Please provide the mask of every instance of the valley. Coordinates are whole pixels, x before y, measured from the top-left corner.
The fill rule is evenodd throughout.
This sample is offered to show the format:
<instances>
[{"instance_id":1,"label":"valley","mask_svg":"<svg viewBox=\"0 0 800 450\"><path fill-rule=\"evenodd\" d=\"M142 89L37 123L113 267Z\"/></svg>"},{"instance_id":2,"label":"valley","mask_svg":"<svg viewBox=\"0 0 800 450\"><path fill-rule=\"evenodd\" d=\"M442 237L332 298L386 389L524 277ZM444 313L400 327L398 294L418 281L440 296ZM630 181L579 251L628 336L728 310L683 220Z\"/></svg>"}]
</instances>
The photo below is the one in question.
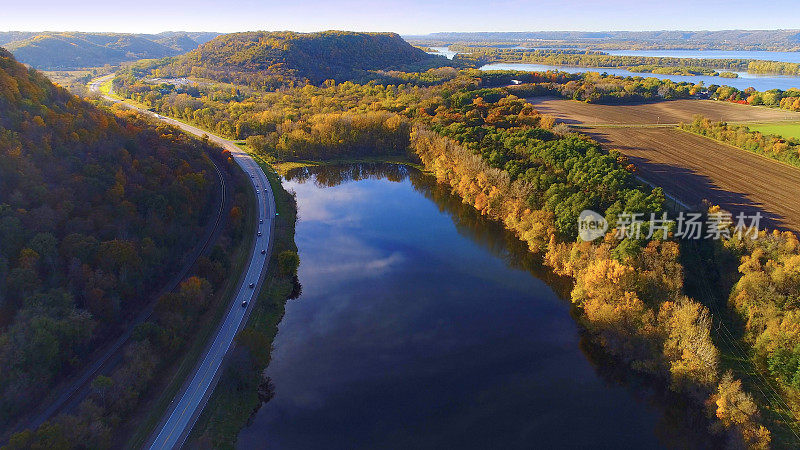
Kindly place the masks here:
<instances>
[{"instance_id":1,"label":"valley","mask_svg":"<svg viewBox=\"0 0 800 450\"><path fill-rule=\"evenodd\" d=\"M431 6L422 4L386 16L333 4L315 5L313 17L296 5L205 6L143 2L153 10L147 19L116 9L60 9L76 31L0 31L0 98L0 445L2 449L79 448L575 448L791 449L800 445L800 145L796 130L800 119L800 29L681 31L654 15L670 31L556 31L407 34L402 18ZM47 30L48 11L26 16L15 5L7 14L22 29ZM563 25L617 8L581 2L584 8ZM520 11L558 23L560 12L519 4ZM83 22L101 19L131 27L109 33ZM758 217L747 232L735 217ZM687 233L686 214L697 220L697 234ZM471 6L464 3L451 17L465 17ZM499 29L488 12L479 23Z\"/></svg>"}]
</instances>

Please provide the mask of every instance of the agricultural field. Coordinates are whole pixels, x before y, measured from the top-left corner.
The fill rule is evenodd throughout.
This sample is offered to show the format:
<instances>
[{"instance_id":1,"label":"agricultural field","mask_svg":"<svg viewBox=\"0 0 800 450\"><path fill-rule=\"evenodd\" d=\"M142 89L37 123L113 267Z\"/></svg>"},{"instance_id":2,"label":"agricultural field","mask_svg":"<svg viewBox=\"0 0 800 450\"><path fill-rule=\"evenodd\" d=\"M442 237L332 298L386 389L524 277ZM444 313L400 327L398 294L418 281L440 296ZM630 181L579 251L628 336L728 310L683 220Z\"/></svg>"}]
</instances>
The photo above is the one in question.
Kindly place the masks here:
<instances>
[{"instance_id":1,"label":"agricultural field","mask_svg":"<svg viewBox=\"0 0 800 450\"><path fill-rule=\"evenodd\" d=\"M552 115L562 122L578 127L609 149L618 149L635 164L641 178L655 185L662 186L667 193L691 207L698 207L705 199L734 213L760 211L765 218L763 226L800 231L800 198L796 194L800 181L800 169L743 150L714 140L677 129L669 125L681 122L690 122L697 113L714 120L751 123L750 128L764 133L779 134L785 137L800 137L800 113L706 100L678 100L655 103L620 105L602 105L552 98L529 99L540 112Z\"/></svg>"},{"instance_id":2,"label":"agricultural field","mask_svg":"<svg viewBox=\"0 0 800 450\"><path fill-rule=\"evenodd\" d=\"M572 125L596 125L603 124L612 125L675 124L692 121L694 115L699 114L715 121L746 122L800 121L800 113L796 112L708 100L677 100L640 104L601 105L550 97L537 97L528 99L540 112L554 116L559 121Z\"/></svg>"},{"instance_id":3,"label":"agricultural field","mask_svg":"<svg viewBox=\"0 0 800 450\"><path fill-rule=\"evenodd\" d=\"M53 82L73 92L82 95L87 94L86 89L86 85L89 80L97 76L98 73L102 73L103 68L90 68L92 69L70 70L46 71L42 72Z\"/></svg>"},{"instance_id":4,"label":"agricultural field","mask_svg":"<svg viewBox=\"0 0 800 450\"><path fill-rule=\"evenodd\" d=\"M618 149L636 165L640 177L655 185L662 186L666 192L692 207L700 205L704 199L736 214L741 211L751 214L759 210L765 218L761 226L800 231L800 196L796 195L800 183L800 169L700 136L672 128L640 127L588 127L582 130L608 148Z\"/></svg>"},{"instance_id":5,"label":"agricultural field","mask_svg":"<svg viewBox=\"0 0 800 450\"><path fill-rule=\"evenodd\" d=\"M800 139L800 122L796 122L794 123L767 123L747 124L748 128L752 131L757 131L766 134L777 135L787 139Z\"/></svg>"}]
</instances>

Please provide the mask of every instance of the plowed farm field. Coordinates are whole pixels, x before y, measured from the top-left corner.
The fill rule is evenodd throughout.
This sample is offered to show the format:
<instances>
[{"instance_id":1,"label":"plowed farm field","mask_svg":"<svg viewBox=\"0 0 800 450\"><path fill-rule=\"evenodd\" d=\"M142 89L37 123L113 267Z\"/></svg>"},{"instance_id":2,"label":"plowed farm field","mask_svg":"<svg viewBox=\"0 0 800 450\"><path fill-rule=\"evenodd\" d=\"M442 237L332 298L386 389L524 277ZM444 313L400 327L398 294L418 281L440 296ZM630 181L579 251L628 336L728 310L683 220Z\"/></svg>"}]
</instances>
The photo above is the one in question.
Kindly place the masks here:
<instances>
[{"instance_id":1,"label":"plowed farm field","mask_svg":"<svg viewBox=\"0 0 800 450\"><path fill-rule=\"evenodd\" d=\"M800 121L800 113L790 111L708 100L676 100L642 104L605 105L593 104L572 100L543 97L528 99L540 112L554 116L557 120L572 125L583 124L587 125L606 124L613 125L630 124L677 124L681 122L691 122L697 113L715 121L746 122Z\"/></svg>"},{"instance_id":2,"label":"plowed farm field","mask_svg":"<svg viewBox=\"0 0 800 450\"><path fill-rule=\"evenodd\" d=\"M617 149L627 156L636 167L640 177L650 183L663 187L666 192L690 207L699 208L704 200L720 206L736 215L740 211L751 214L757 211L763 215L762 226L800 232L800 169L761 156L711 139L686 132L665 124L691 121L694 114L701 114L714 120L768 123L799 119L800 114L786 111L704 100L682 100L636 105L599 105L559 99L534 100L534 104L540 112L554 115L559 121L578 126L580 131L590 135L608 149Z\"/></svg>"},{"instance_id":3,"label":"plowed farm field","mask_svg":"<svg viewBox=\"0 0 800 450\"><path fill-rule=\"evenodd\" d=\"M582 130L609 148L617 149L627 156L637 168L639 176L655 185L663 187L666 192L692 207L699 207L704 199L720 206L736 215L741 211L750 214L759 210L764 217L763 224L772 228L800 230L800 170L749 152L696 135L673 128L645 128L606 127L602 128L587 128Z\"/></svg>"}]
</instances>

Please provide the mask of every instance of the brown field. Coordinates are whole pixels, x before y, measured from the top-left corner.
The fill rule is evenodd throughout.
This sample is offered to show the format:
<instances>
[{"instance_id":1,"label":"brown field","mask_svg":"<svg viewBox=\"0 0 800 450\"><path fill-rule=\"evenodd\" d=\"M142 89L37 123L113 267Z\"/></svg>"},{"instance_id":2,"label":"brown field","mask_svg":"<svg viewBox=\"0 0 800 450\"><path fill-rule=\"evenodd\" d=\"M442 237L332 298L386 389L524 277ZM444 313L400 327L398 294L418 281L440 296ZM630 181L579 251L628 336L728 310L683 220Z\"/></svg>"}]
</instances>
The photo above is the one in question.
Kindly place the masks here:
<instances>
[{"instance_id":1,"label":"brown field","mask_svg":"<svg viewBox=\"0 0 800 450\"><path fill-rule=\"evenodd\" d=\"M569 124L583 124L587 125L608 124L620 125L625 124L677 124L681 122L691 122L696 113L716 121L745 122L800 121L800 113L790 111L708 100L676 100L642 104L620 105L602 105L555 98L537 97L528 99L540 112L554 116L557 120Z\"/></svg>"},{"instance_id":2,"label":"brown field","mask_svg":"<svg viewBox=\"0 0 800 450\"><path fill-rule=\"evenodd\" d=\"M699 206L704 198L736 215L740 210L751 214L757 210L765 217L760 226L800 231L800 169L703 137L672 128L622 127L588 127L582 130L610 149L618 149L630 158L637 167L641 177L655 185L663 187L666 192L692 207Z\"/></svg>"},{"instance_id":3,"label":"brown field","mask_svg":"<svg viewBox=\"0 0 800 450\"><path fill-rule=\"evenodd\" d=\"M659 124L664 125L691 121L696 113L712 119L733 122L774 122L800 119L800 113L773 109L706 100L680 100L628 105L601 105L554 98L534 98L530 100L540 112L555 116L559 121L581 127L580 131L588 134L610 149L618 149L636 165L640 177L654 185L663 187L667 193L693 208L698 207L706 200L736 214L743 211L749 214L759 211L765 217L762 226L800 231L800 169L700 136L669 127L654 127L649 125Z\"/></svg>"}]
</instances>

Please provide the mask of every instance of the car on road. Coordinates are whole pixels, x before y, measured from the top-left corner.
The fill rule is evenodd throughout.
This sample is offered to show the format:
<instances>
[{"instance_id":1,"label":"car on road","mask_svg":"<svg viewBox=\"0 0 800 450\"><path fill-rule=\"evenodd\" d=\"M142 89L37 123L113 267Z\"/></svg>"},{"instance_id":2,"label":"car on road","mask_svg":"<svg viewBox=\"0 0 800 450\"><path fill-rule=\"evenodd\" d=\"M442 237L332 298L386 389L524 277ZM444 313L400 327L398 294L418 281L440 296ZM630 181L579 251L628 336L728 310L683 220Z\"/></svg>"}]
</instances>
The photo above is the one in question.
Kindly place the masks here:
<instances>
[{"instance_id":1,"label":"car on road","mask_svg":"<svg viewBox=\"0 0 800 450\"><path fill-rule=\"evenodd\" d=\"M254 283L250 283L249 286L249 288L253 289L255 286L255 284Z\"/></svg>"},{"instance_id":2,"label":"car on road","mask_svg":"<svg viewBox=\"0 0 800 450\"><path fill-rule=\"evenodd\" d=\"M242 307L246 307L245 308L247 307L247 303L249 303L247 301L243 301L242 303Z\"/></svg>"},{"instance_id":3,"label":"car on road","mask_svg":"<svg viewBox=\"0 0 800 450\"><path fill-rule=\"evenodd\" d=\"M257 233L257 237L258 235L259 237L263 235L262 234L260 231Z\"/></svg>"},{"instance_id":4,"label":"car on road","mask_svg":"<svg viewBox=\"0 0 800 450\"><path fill-rule=\"evenodd\" d=\"M262 249L261 252L262 255L266 254L266 250L264 249Z\"/></svg>"}]
</instances>

